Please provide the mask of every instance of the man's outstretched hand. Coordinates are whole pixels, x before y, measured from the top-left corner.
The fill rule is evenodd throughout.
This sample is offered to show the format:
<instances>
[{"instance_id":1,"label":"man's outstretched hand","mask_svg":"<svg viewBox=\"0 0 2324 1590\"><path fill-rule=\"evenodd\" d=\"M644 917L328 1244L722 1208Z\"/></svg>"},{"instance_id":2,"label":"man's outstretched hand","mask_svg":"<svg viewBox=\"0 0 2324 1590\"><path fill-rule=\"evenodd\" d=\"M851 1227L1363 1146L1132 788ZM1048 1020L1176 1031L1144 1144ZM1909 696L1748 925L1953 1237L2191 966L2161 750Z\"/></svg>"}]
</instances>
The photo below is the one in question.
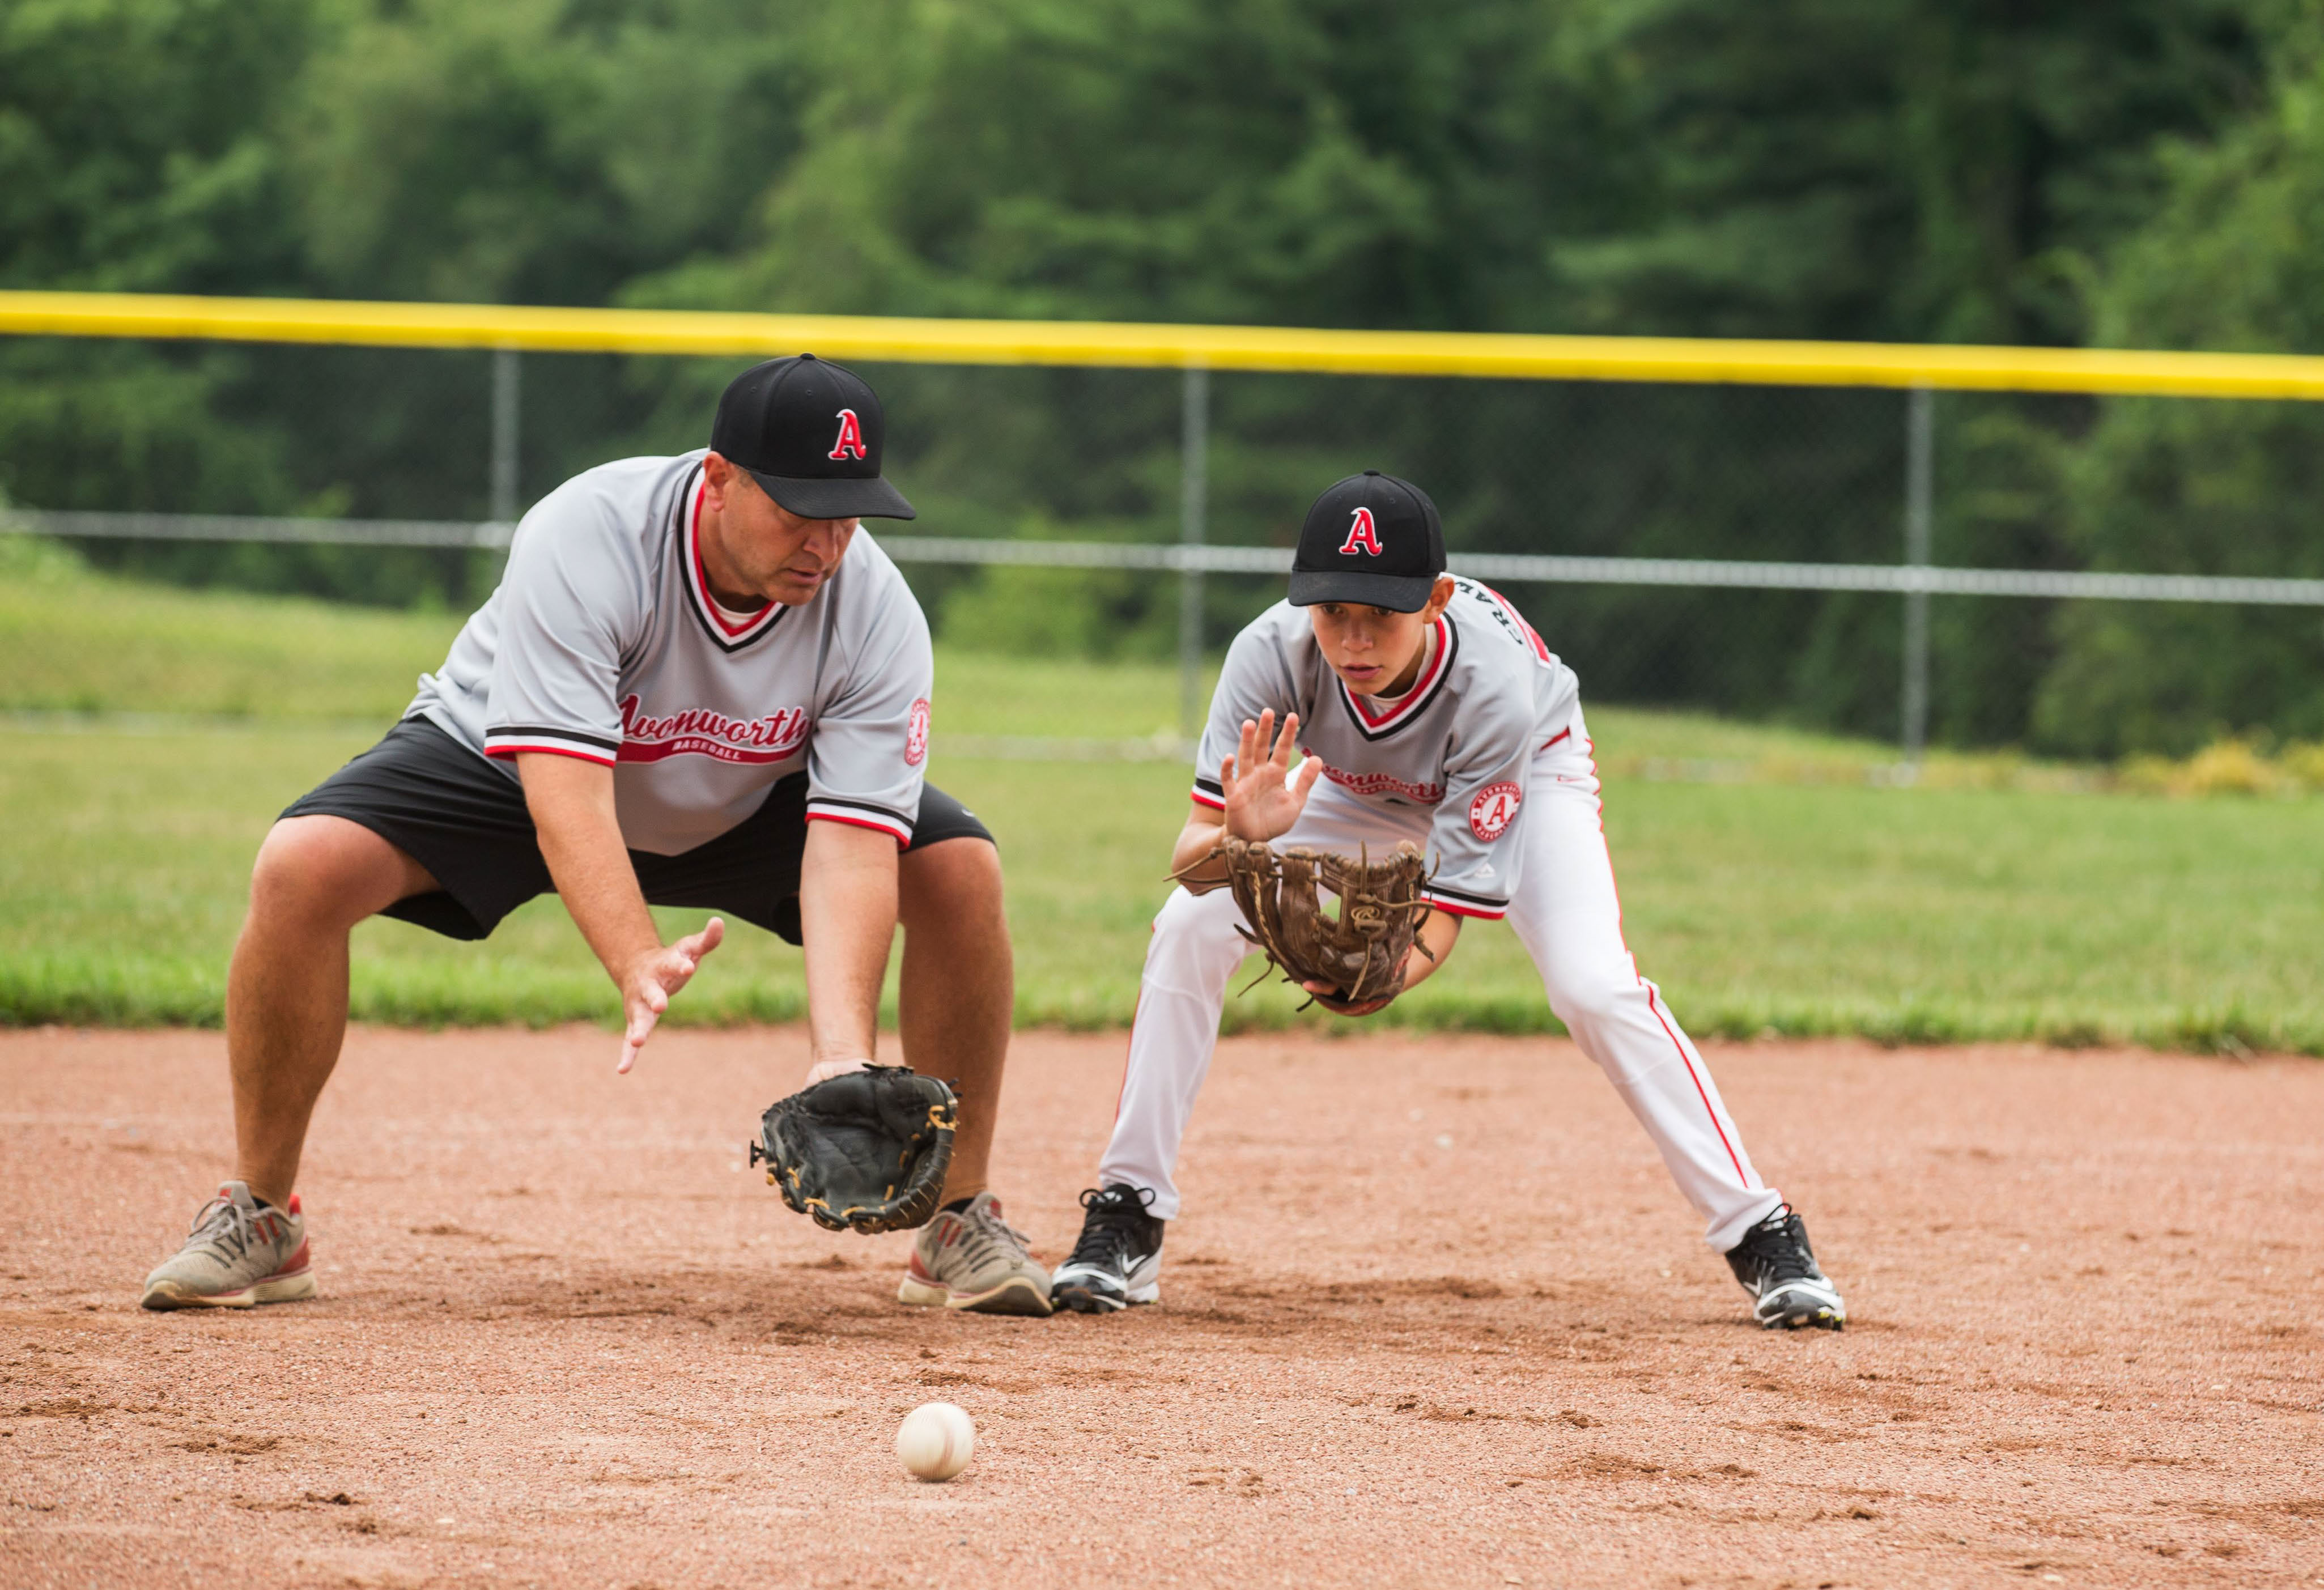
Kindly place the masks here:
<instances>
[{"instance_id":1,"label":"man's outstretched hand","mask_svg":"<svg viewBox=\"0 0 2324 1590\"><path fill-rule=\"evenodd\" d=\"M700 931L641 957L622 981L627 1030L617 1073L627 1073L675 994L684 988L697 970L700 960L724 940L724 920L714 915Z\"/></svg>"}]
</instances>

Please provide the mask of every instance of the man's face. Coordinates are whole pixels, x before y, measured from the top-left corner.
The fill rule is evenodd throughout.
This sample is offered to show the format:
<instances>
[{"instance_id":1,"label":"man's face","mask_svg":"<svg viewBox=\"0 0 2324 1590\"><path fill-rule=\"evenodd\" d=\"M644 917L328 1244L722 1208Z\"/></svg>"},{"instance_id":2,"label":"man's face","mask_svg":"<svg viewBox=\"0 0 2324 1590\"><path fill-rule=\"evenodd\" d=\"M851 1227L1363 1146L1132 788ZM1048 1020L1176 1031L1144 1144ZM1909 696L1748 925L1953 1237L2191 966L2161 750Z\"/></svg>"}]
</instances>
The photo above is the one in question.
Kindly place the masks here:
<instances>
[{"instance_id":1,"label":"man's face","mask_svg":"<svg viewBox=\"0 0 2324 1590\"><path fill-rule=\"evenodd\" d=\"M710 570L715 584L734 583L740 591L787 605L801 605L812 600L844 557L860 519L806 519L779 506L744 472L711 455L720 468L706 468L707 508L718 517L718 550L725 568Z\"/></svg>"}]
</instances>

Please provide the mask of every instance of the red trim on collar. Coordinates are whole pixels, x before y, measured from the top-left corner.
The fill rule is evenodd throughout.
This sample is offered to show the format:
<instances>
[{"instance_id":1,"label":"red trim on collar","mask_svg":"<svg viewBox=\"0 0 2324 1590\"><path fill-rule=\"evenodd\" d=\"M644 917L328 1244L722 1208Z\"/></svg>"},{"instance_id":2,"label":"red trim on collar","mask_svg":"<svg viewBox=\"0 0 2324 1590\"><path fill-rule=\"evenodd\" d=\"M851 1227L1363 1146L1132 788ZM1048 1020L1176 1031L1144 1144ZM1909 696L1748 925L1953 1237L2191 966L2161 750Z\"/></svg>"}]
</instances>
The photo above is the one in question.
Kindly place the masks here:
<instances>
[{"instance_id":1,"label":"red trim on collar","mask_svg":"<svg viewBox=\"0 0 2324 1590\"><path fill-rule=\"evenodd\" d=\"M755 615L740 627L728 623L708 590L706 575L699 550L699 519L706 495L706 478L697 483L694 505L688 519L687 547L692 588L704 616L730 640L740 640L767 624L778 611L778 605L770 600Z\"/></svg>"},{"instance_id":2,"label":"red trim on collar","mask_svg":"<svg viewBox=\"0 0 2324 1590\"><path fill-rule=\"evenodd\" d=\"M1376 730L1391 724L1423 703L1431 686L1444 666L1451 649L1446 619L1441 616L1433 625L1437 643L1434 656L1429 666L1401 700L1387 712L1376 717L1367 711L1360 697L1357 696L1334 672L1334 676L1349 705L1367 728Z\"/></svg>"}]
</instances>

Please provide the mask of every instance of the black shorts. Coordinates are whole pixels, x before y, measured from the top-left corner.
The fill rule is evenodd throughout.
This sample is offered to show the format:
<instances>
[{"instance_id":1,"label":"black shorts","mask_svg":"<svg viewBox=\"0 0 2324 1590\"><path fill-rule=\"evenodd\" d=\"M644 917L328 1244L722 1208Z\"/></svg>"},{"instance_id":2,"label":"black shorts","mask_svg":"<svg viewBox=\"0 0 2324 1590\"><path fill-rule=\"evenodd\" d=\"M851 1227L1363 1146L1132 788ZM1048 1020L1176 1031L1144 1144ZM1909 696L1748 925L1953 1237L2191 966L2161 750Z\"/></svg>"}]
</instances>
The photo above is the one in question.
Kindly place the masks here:
<instances>
[{"instance_id":1,"label":"black shorts","mask_svg":"<svg viewBox=\"0 0 2324 1590\"><path fill-rule=\"evenodd\" d=\"M402 720L380 741L281 813L283 818L328 814L356 823L408 853L438 882L439 889L398 901L383 913L456 939L482 940L515 907L554 888L519 781L423 717ZM761 808L736 827L694 849L671 857L631 850L630 858L649 904L720 910L770 930L795 945L802 942L798 896L806 835L807 776L802 772L777 781ZM963 837L993 842L991 832L956 800L927 785L916 824L913 849Z\"/></svg>"}]
</instances>

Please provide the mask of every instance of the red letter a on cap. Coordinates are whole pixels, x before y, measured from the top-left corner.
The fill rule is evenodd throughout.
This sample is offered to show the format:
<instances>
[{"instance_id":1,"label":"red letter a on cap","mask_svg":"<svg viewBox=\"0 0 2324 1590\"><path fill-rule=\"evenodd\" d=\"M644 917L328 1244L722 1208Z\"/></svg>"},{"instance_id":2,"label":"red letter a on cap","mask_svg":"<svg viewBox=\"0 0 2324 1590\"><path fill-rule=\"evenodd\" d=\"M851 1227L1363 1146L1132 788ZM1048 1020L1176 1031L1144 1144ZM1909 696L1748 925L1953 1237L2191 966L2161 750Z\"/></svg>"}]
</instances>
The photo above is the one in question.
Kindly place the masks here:
<instances>
[{"instance_id":1,"label":"red letter a on cap","mask_svg":"<svg viewBox=\"0 0 2324 1590\"><path fill-rule=\"evenodd\" d=\"M1351 556L1360 551L1373 556L1381 556L1383 550L1378 538L1372 510L1368 507L1359 507L1353 510L1353 518L1349 534L1339 550L1340 556Z\"/></svg>"},{"instance_id":2,"label":"red letter a on cap","mask_svg":"<svg viewBox=\"0 0 2324 1590\"><path fill-rule=\"evenodd\" d=\"M827 456L835 460L850 457L859 460L865 459L867 455L857 414L851 409L842 409L838 413L840 427L835 446Z\"/></svg>"}]
</instances>

